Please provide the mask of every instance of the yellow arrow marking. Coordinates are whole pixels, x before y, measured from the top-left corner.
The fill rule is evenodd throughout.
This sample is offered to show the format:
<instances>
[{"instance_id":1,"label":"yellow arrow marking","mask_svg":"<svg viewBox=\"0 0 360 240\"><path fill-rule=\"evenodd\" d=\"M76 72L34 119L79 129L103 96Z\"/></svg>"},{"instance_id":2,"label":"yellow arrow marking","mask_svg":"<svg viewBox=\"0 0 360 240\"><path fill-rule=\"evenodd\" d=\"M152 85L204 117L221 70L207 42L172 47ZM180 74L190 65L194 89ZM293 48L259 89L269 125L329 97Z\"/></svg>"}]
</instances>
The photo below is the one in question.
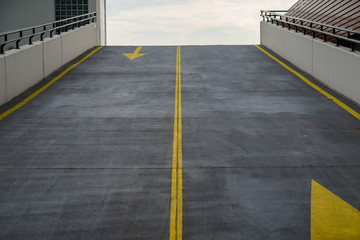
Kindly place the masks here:
<instances>
[{"instance_id":1,"label":"yellow arrow marking","mask_svg":"<svg viewBox=\"0 0 360 240\"><path fill-rule=\"evenodd\" d=\"M360 239L360 211L356 209L334 194L313 180L312 181L311 206L311 240L333 240L337 239L348 240Z\"/></svg>"},{"instance_id":2,"label":"yellow arrow marking","mask_svg":"<svg viewBox=\"0 0 360 240\"><path fill-rule=\"evenodd\" d=\"M138 46L140 47L137 47L133 53L125 53L123 54L131 60L134 60L135 59L143 56L147 54L145 53L139 53L142 48L143 47Z\"/></svg>"}]
</instances>

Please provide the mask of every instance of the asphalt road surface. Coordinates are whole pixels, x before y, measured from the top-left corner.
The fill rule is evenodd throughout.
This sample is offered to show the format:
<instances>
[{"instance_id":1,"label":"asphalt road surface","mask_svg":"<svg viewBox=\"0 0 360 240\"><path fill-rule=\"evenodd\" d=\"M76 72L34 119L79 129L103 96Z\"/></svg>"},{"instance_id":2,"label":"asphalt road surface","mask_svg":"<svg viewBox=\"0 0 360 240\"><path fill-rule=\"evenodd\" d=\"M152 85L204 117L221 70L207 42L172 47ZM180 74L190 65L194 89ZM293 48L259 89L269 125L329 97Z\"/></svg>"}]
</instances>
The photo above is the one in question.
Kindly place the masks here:
<instances>
[{"instance_id":1,"label":"asphalt road surface","mask_svg":"<svg viewBox=\"0 0 360 240\"><path fill-rule=\"evenodd\" d=\"M0 240L81 239L169 239L173 181L182 182L183 191L177 190L176 198L182 200L182 209L177 208L177 213L182 215L182 229L175 228L183 239L296 240L310 239L312 230L312 207L312 188L314 181L356 209L360 209L360 121L253 46L181 46L181 56L176 46L172 47L143 47L140 52L147 54L133 60L128 59L123 53L133 53L136 47L104 47L64 76L43 92L14 112L0 121ZM182 138L182 159L182 177L172 177L174 153L174 112L180 111ZM302 74L359 113L360 108L323 86L306 74ZM181 89L175 92L178 81L177 74L181 74ZM175 103L175 96L181 92L181 101Z\"/></svg>"}]
</instances>

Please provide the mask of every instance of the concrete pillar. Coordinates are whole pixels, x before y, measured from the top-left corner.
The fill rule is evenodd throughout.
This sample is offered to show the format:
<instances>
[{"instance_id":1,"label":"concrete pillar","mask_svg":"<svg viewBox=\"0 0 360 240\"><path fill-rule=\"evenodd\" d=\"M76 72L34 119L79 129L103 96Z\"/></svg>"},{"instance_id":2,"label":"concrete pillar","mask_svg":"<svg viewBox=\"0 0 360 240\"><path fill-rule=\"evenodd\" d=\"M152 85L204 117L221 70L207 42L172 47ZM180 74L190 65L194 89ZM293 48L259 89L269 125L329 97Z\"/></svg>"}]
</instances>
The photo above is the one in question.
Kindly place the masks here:
<instances>
[{"instance_id":1,"label":"concrete pillar","mask_svg":"<svg viewBox=\"0 0 360 240\"><path fill-rule=\"evenodd\" d=\"M106 44L106 0L96 0L97 18L97 45L100 45L105 46Z\"/></svg>"}]
</instances>

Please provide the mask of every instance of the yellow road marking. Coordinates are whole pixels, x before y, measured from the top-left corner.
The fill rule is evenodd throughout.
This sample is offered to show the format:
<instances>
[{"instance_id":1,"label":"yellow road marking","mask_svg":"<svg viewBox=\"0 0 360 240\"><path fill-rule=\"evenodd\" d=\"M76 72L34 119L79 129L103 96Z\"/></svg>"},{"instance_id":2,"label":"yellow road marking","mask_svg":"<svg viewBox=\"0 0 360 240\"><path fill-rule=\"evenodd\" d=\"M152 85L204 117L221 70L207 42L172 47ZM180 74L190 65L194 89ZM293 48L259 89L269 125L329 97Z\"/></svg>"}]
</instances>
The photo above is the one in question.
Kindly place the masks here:
<instances>
[{"instance_id":1,"label":"yellow road marking","mask_svg":"<svg viewBox=\"0 0 360 240\"><path fill-rule=\"evenodd\" d=\"M141 46L137 47L133 53L125 53L123 54L131 60L133 60L142 56L146 55L146 53L139 53L142 48Z\"/></svg>"},{"instance_id":2,"label":"yellow road marking","mask_svg":"<svg viewBox=\"0 0 360 240\"><path fill-rule=\"evenodd\" d=\"M259 46L257 45L254 46L256 47L285 68L294 74L306 83L319 92L325 96L329 99L333 101L338 105L348 112L352 115L359 120L360 120L360 114L332 95L322 89L303 76L303 75L294 70L284 63Z\"/></svg>"},{"instance_id":3,"label":"yellow road marking","mask_svg":"<svg viewBox=\"0 0 360 240\"><path fill-rule=\"evenodd\" d=\"M169 240L182 240L182 217L183 211L182 200L183 202L182 193L183 186L182 181L182 131L181 108L181 49L179 45L177 48L176 77L175 103L174 124L173 149L172 183L171 188L171 197L170 220L170 229Z\"/></svg>"},{"instance_id":4,"label":"yellow road marking","mask_svg":"<svg viewBox=\"0 0 360 240\"><path fill-rule=\"evenodd\" d=\"M66 74L78 65L84 61L96 52L102 48L102 46L101 46L97 48L80 60L74 64L69 67L61 73L56 77L50 81L45 85L26 98L22 101L13 107L9 109L0 115L0 120L1 120L9 115L24 105L49 87Z\"/></svg>"},{"instance_id":5,"label":"yellow road marking","mask_svg":"<svg viewBox=\"0 0 360 240\"><path fill-rule=\"evenodd\" d=\"M311 202L311 240L334 239L341 239L343 240L360 239L360 211L355 208L313 180L312 179Z\"/></svg>"}]
</instances>

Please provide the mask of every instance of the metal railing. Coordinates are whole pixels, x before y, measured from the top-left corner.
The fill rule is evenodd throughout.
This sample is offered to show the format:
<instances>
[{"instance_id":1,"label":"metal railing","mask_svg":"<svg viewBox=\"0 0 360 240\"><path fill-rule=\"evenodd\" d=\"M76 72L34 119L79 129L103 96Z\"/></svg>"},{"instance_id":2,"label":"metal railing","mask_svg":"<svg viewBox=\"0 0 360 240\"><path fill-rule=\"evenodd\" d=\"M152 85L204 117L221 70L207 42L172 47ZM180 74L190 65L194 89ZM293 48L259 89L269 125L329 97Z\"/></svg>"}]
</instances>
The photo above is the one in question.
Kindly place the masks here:
<instances>
[{"instance_id":1,"label":"metal railing","mask_svg":"<svg viewBox=\"0 0 360 240\"><path fill-rule=\"evenodd\" d=\"M44 41L44 36L48 34L51 39L54 34L61 34L61 32L66 32L70 29L74 29L96 21L96 12L93 12L81 15L44 24L16 30L7 32L0 33L0 54L4 54L5 50L4 49L6 45L11 43L15 43L15 48L18 49L20 48L20 42L23 40L28 39L28 44L32 45L34 37L40 37L39 41Z\"/></svg>"},{"instance_id":2,"label":"metal railing","mask_svg":"<svg viewBox=\"0 0 360 240\"><path fill-rule=\"evenodd\" d=\"M349 43L351 49L354 51L356 46L360 46L360 41L353 38L352 37L356 36L360 37L360 32L330 25L304 19L281 14L287 12L283 10L261 10L261 17L263 17L263 21L271 22L272 24L276 23L276 25L281 24L283 28L293 29L297 32L302 29L304 35L311 33L314 38L321 36L324 41L325 42L333 39L338 47L342 41Z\"/></svg>"}]
</instances>

